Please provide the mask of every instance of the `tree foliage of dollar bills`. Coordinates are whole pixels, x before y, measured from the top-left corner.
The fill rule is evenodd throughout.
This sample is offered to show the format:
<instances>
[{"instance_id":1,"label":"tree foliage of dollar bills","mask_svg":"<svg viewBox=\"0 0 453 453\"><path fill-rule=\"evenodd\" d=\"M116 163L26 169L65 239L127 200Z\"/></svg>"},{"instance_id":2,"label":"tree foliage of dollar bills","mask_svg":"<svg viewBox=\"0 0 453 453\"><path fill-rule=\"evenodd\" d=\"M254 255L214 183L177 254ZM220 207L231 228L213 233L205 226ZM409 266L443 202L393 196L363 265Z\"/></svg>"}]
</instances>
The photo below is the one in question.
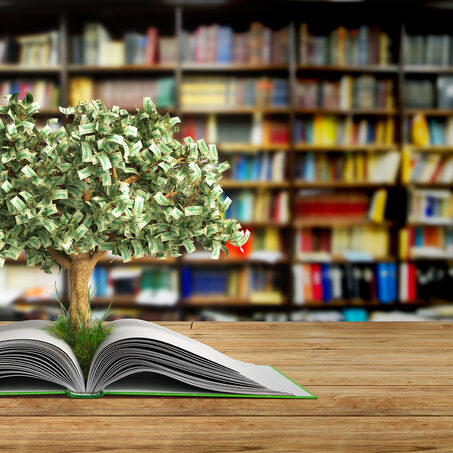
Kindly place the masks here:
<instances>
[{"instance_id":1,"label":"tree foliage of dollar bills","mask_svg":"<svg viewBox=\"0 0 453 453\"><path fill-rule=\"evenodd\" d=\"M202 140L194 141L188 136L182 143L173 137L178 128L179 118L159 114L149 98L144 98L143 107L133 114L116 106L109 110L100 99L59 110L73 120L56 130L50 126L56 119L49 120L44 128L38 128L34 116L40 108L28 92L22 101L17 94L7 96L6 105L0 106L0 184L0 266L6 258L17 259L23 249L29 266L40 264L45 273L57 264L48 252L51 247L64 256L97 250L110 251L121 256L123 262L146 255L159 258L178 257L183 246L190 253L194 251L196 242L207 250L212 250L212 258L217 260L227 241L240 248L247 240L250 232L244 233L236 220L222 218L232 200L223 197L220 182L223 172L229 168L228 162L219 163L215 145L208 145Z\"/></svg>"}]
</instances>

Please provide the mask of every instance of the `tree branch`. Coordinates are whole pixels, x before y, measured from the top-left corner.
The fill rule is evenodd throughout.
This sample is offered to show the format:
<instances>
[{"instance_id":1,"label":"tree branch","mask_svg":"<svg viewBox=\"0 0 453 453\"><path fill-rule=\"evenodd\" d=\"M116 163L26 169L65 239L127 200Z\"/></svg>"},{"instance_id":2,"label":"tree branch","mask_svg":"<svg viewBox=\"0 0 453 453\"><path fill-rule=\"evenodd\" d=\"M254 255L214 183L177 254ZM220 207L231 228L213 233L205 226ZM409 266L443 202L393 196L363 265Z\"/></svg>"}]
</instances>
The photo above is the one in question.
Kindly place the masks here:
<instances>
[{"instance_id":1,"label":"tree branch","mask_svg":"<svg viewBox=\"0 0 453 453\"><path fill-rule=\"evenodd\" d=\"M90 259L90 263L94 266L99 260L102 256L106 254L106 251L97 250L95 251L94 251Z\"/></svg>"},{"instance_id":2,"label":"tree branch","mask_svg":"<svg viewBox=\"0 0 453 453\"><path fill-rule=\"evenodd\" d=\"M55 249L51 247L47 247L46 249L48 253L52 256L55 261L66 269L71 271L71 261L67 258L65 257L59 252Z\"/></svg>"},{"instance_id":3,"label":"tree branch","mask_svg":"<svg viewBox=\"0 0 453 453\"><path fill-rule=\"evenodd\" d=\"M188 201L185 206L186 207L190 206L196 198L200 191L200 186L198 180L195 184L195 185L197 188L196 192L194 194Z\"/></svg>"}]
</instances>

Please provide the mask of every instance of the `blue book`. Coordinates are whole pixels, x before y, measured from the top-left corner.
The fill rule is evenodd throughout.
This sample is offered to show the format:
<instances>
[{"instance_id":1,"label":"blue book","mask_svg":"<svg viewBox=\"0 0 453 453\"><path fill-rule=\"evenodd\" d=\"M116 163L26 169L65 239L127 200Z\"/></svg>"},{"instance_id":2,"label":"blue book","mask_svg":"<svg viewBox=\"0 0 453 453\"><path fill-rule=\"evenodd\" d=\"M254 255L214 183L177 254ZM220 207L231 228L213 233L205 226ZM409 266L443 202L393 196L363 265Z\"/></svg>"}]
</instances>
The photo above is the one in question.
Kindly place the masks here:
<instances>
[{"instance_id":1,"label":"blue book","mask_svg":"<svg viewBox=\"0 0 453 453\"><path fill-rule=\"evenodd\" d=\"M239 181L244 181L246 178L246 167L245 156L243 155L239 155L241 156L238 156L237 164L237 168L236 179Z\"/></svg>"},{"instance_id":2,"label":"blue book","mask_svg":"<svg viewBox=\"0 0 453 453\"><path fill-rule=\"evenodd\" d=\"M421 246L423 246L424 242L423 227L416 227L414 230L414 245L418 247Z\"/></svg>"},{"instance_id":3,"label":"blue book","mask_svg":"<svg viewBox=\"0 0 453 453\"><path fill-rule=\"evenodd\" d=\"M260 178L261 171L263 159L264 156L256 156L252 158L253 160L252 169L251 180L256 181L258 181Z\"/></svg>"},{"instance_id":4,"label":"blue book","mask_svg":"<svg viewBox=\"0 0 453 453\"><path fill-rule=\"evenodd\" d=\"M388 268L386 263L377 263L376 266L376 277L377 297L380 303L389 303L390 299L389 284Z\"/></svg>"},{"instance_id":5,"label":"blue book","mask_svg":"<svg viewBox=\"0 0 453 453\"><path fill-rule=\"evenodd\" d=\"M191 276L191 269L189 266L185 266L182 268L181 277L181 285L182 297L184 298L188 298L190 297L192 293Z\"/></svg>"},{"instance_id":6,"label":"blue book","mask_svg":"<svg viewBox=\"0 0 453 453\"><path fill-rule=\"evenodd\" d=\"M325 264L321 264L321 279L322 291L323 301L326 302L330 302L332 299L332 288L330 272L330 266L331 265L323 263Z\"/></svg>"},{"instance_id":7,"label":"blue book","mask_svg":"<svg viewBox=\"0 0 453 453\"><path fill-rule=\"evenodd\" d=\"M315 160L314 153L310 152L309 151L306 155L305 165L304 170L304 175L303 177L306 182L313 182L315 179Z\"/></svg>"},{"instance_id":8,"label":"blue book","mask_svg":"<svg viewBox=\"0 0 453 453\"><path fill-rule=\"evenodd\" d=\"M344 308L342 311L344 317L346 322L347 321L360 322L367 321L368 315L366 310L362 308Z\"/></svg>"},{"instance_id":9,"label":"blue book","mask_svg":"<svg viewBox=\"0 0 453 453\"><path fill-rule=\"evenodd\" d=\"M363 25L359 27L358 34L358 65L367 65L368 61L368 27Z\"/></svg>"},{"instance_id":10,"label":"blue book","mask_svg":"<svg viewBox=\"0 0 453 453\"><path fill-rule=\"evenodd\" d=\"M297 143L301 142L303 140L302 137L302 122L300 119L296 119L295 123L294 124L294 132L293 134L294 142Z\"/></svg>"},{"instance_id":11,"label":"blue book","mask_svg":"<svg viewBox=\"0 0 453 453\"><path fill-rule=\"evenodd\" d=\"M231 27L227 26L219 26L218 30L217 43L217 63L231 63L232 61L233 36L233 31Z\"/></svg>"},{"instance_id":12,"label":"blue book","mask_svg":"<svg viewBox=\"0 0 453 453\"><path fill-rule=\"evenodd\" d=\"M397 298L397 266L395 262L390 262L392 263L387 263L388 276L389 284L389 301L391 302L395 302Z\"/></svg>"},{"instance_id":13,"label":"blue book","mask_svg":"<svg viewBox=\"0 0 453 453\"><path fill-rule=\"evenodd\" d=\"M312 119L308 119L306 123L306 142L310 144L314 143L313 142L313 121Z\"/></svg>"}]
</instances>

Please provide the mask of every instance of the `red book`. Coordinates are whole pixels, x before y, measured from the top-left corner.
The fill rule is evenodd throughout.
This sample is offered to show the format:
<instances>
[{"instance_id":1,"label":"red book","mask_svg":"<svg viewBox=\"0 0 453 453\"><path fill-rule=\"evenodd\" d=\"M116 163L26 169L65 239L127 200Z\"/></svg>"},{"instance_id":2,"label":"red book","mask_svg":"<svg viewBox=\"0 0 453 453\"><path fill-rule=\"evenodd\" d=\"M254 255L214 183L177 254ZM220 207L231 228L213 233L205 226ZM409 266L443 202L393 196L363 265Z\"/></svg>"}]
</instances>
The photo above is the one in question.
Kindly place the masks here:
<instances>
[{"instance_id":1,"label":"red book","mask_svg":"<svg viewBox=\"0 0 453 453\"><path fill-rule=\"evenodd\" d=\"M302 239L301 244L302 252L311 252L313 249L313 238L311 230L307 229L302 229L301 231Z\"/></svg>"},{"instance_id":2,"label":"red book","mask_svg":"<svg viewBox=\"0 0 453 453\"><path fill-rule=\"evenodd\" d=\"M145 52L145 64L149 65L153 65L157 63L158 41L158 33L157 28L153 27L149 27L147 30L147 38Z\"/></svg>"},{"instance_id":3,"label":"red book","mask_svg":"<svg viewBox=\"0 0 453 453\"><path fill-rule=\"evenodd\" d=\"M311 271L312 275L311 275L313 298L316 301L322 301L323 297L322 293L321 272L321 268L320 264L313 264L311 267Z\"/></svg>"},{"instance_id":4,"label":"red book","mask_svg":"<svg viewBox=\"0 0 453 453\"><path fill-rule=\"evenodd\" d=\"M415 264L413 263L408 263L408 301L412 301L413 302L415 301L417 297L416 278L416 271Z\"/></svg>"}]
</instances>

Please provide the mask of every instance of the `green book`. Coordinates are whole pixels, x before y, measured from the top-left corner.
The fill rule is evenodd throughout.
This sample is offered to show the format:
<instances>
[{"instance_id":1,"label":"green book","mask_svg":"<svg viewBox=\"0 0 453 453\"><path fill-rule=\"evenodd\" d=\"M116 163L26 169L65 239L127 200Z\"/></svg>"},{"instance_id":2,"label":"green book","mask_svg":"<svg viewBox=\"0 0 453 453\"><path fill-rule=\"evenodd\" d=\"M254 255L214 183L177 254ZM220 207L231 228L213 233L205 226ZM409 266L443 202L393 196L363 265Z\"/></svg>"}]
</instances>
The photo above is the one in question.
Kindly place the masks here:
<instances>
[{"instance_id":1,"label":"green book","mask_svg":"<svg viewBox=\"0 0 453 453\"><path fill-rule=\"evenodd\" d=\"M48 321L26 321L8 324L0 327L0 395L16 395L63 394L78 398L92 398L107 395L128 395L216 397L283 398L317 398L314 395L271 366L256 365L233 359L200 342L153 323L134 319L125 319L113 322L111 333L99 346L94 356L86 380L71 348L62 340L55 337L46 329Z\"/></svg>"}]
</instances>

